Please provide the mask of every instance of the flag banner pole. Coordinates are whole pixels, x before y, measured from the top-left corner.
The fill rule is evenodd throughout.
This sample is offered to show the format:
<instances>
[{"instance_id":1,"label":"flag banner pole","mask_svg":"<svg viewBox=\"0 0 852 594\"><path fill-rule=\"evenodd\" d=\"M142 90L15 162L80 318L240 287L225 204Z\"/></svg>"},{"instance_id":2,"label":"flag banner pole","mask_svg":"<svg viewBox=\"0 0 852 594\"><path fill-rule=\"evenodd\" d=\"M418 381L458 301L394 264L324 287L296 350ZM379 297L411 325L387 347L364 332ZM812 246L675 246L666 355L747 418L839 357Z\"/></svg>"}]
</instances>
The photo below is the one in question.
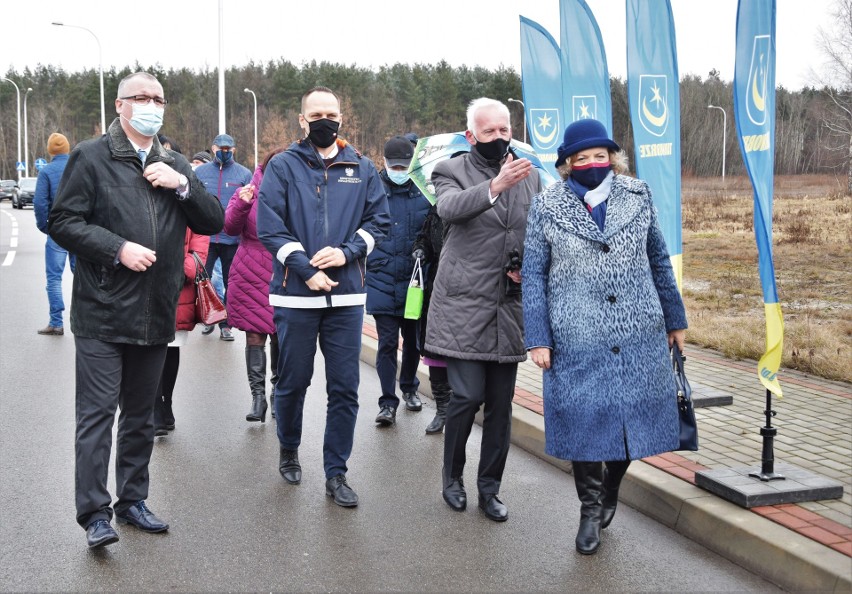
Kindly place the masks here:
<instances>
[{"instance_id":1,"label":"flag banner pole","mask_svg":"<svg viewBox=\"0 0 852 594\"><path fill-rule=\"evenodd\" d=\"M610 83L605 50L599 28L592 12L584 0L560 0L560 39L564 112L566 116L565 125L581 119L595 119L604 124L610 137L612 137L612 113Z\"/></svg>"},{"instance_id":2,"label":"flag banner pole","mask_svg":"<svg viewBox=\"0 0 852 594\"><path fill-rule=\"evenodd\" d=\"M758 252L758 263L763 295L766 326L766 349L758 364L758 378L766 390L766 425L759 431L763 437L762 472L750 475L765 481L783 479L782 475L775 473L773 448L776 429L772 427L771 420L776 413L772 410L772 395L783 396L777 374L780 367L783 344L783 318L777 294L772 253L772 226L775 125L776 0L738 0L736 34L736 58L734 82L734 110L739 144L754 191L754 227Z\"/></svg>"},{"instance_id":3,"label":"flag banner pole","mask_svg":"<svg viewBox=\"0 0 852 594\"><path fill-rule=\"evenodd\" d=\"M649 184L665 241L669 252L678 286L682 291L682 236L680 115L679 80L674 22L669 0L626 0L627 64L628 93L635 152L636 174Z\"/></svg>"},{"instance_id":4,"label":"flag banner pole","mask_svg":"<svg viewBox=\"0 0 852 594\"><path fill-rule=\"evenodd\" d=\"M557 157L557 148L561 142L566 122L563 111L562 78L559 46L547 30L534 21L520 15L521 78L525 115L530 143L544 166L555 179L560 179L555 167Z\"/></svg>"}]
</instances>

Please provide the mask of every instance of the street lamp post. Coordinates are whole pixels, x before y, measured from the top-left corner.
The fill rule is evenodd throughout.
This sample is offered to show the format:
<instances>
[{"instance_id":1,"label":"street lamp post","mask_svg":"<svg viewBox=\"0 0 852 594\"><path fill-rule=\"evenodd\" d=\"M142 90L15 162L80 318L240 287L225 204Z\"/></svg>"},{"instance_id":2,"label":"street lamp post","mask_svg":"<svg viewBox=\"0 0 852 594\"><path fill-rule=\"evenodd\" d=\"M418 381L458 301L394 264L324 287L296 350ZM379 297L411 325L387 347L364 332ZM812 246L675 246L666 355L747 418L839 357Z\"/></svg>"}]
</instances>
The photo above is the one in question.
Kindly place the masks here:
<instances>
[{"instance_id":1,"label":"street lamp post","mask_svg":"<svg viewBox=\"0 0 852 594\"><path fill-rule=\"evenodd\" d=\"M29 162L28 139L28 129L27 124L28 120L27 115L27 98L29 93L33 91L32 87L27 89L24 96L23 109L24 131L24 157L25 177L29 177Z\"/></svg>"},{"instance_id":2,"label":"street lamp post","mask_svg":"<svg viewBox=\"0 0 852 594\"><path fill-rule=\"evenodd\" d=\"M523 133L524 143L527 144L527 130L526 126L525 107L524 103L520 100L515 99L511 98L508 98L508 102L512 103L516 103L520 104L522 108L523 122L524 126L523 127Z\"/></svg>"},{"instance_id":3,"label":"street lamp post","mask_svg":"<svg viewBox=\"0 0 852 594\"><path fill-rule=\"evenodd\" d=\"M710 104L708 108L718 109L722 112L723 116L723 132L722 155L722 180L724 184L725 178L725 164L726 142L726 132L727 128L726 123L726 112L724 108Z\"/></svg>"},{"instance_id":4,"label":"street lamp post","mask_svg":"<svg viewBox=\"0 0 852 594\"><path fill-rule=\"evenodd\" d=\"M20 91L16 83L10 79L4 77L0 79L9 82L15 86L17 97L17 107L16 111L17 125L17 162L21 163L21 127L20 114L21 110ZM21 172L19 169L17 172L19 182L21 178Z\"/></svg>"},{"instance_id":5,"label":"street lamp post","mask_svg":"<svg viewBox=\"0 0 852 594\"><path fill-rule=\"evenodd\" d=\"M102 48L98 36L88 28L76 25L65 24L61 22L53 22L52 25L58 26L62 26L81 29L91 34L97 42L99 54L99 73L100 95L101 125L101 134L106 134L105 113L104 82L103 78L102 55Z\"/></svg>"},{"instance_id":6,"label":"street lamp post","mask_svg":"<svg viewBox=\"0 0 852 594\"><path fill-rule=\"evenodd\" d=\"M251 94L253 98L254 108L254 158L255 168L259 165L258 160L258 146L257 123L257 100L255 92L248 88L244 88L244 92Z\"/></svg>"},{"instance_id":7,"label":"street lamp post","mask_svg":"<svg viewBox=\"0 0 852 594\"><path fill-rule=\"evenodd\" d=\"M219 123L219 134L226 133L225 71L224 70L224 33L223 10L224 0L219 0L218 3L218 97Z\"/></svg>"}]
</instances>

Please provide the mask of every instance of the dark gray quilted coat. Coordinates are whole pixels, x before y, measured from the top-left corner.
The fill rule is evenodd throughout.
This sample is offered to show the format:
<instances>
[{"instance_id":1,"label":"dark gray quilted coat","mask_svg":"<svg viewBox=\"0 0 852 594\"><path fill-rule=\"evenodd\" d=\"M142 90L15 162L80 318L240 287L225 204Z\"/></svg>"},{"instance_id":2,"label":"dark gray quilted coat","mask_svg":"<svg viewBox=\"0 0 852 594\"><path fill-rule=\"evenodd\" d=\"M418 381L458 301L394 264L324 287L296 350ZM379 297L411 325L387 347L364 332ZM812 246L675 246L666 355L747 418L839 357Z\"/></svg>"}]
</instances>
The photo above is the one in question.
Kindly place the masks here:
<instances>
[{"instance_id":1,"label":"dark gray quilted coat","mask_svg":"<svg viewBox=\"0 0 852 594\"><path fill-rule=\"evenodd\" d=\"M589 461L636 459L672 450L678 446L678 419L675 388L668 352L667 331L687 328L686 316L647 183L618 174L614 180L608 199L604 232L600 231L582 202L564 183L554 184L534 199L528 223L523 271L523 298L527 348L544 346L552 348L552 368L544 372L544 405L546 453L565 460Z\"/></svg>"},{"instance_id":2,"label":"dark gray quilted coat","mask_svg":"<svg viewBox=\"0 0 852 594\"><path fill-rule=\"evenodd\" d=\"M523 316L520 295L507 295L505 267L513 250L523 254L523 244L528 212L533 196L541 190L540 176L535 173L504 193L492 204L489 197L489 183L498 174L498 168L490 166L477 152L470 152L439 163L431 174L437 196L437 211L444 224L444 241L430 304L425 350L444 356L468 360L495 361L503 364L526 360L523 338Z\"/></svg>"}]
</instances>

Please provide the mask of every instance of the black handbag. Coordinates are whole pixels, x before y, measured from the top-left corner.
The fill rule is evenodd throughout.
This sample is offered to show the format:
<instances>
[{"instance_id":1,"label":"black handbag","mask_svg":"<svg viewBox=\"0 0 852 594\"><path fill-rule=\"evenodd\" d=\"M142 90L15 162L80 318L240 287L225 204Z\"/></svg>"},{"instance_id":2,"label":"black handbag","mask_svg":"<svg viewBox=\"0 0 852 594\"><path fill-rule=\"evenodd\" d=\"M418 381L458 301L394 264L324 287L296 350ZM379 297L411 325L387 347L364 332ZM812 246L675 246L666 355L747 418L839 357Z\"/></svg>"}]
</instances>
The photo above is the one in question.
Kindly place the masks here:
<instances>
[{"instance_id":1,"label":"black handbag","mask_svg":"<svg viewBox=\"0 0 852 594\"><path fill-rule=\"evenodd\" d=\"M691 388L685 374L684 365L685 358L675 342L671 351L677 394L677 401L680 429L678 450L695 451L699 450L697 425L691 393Z\"/></svg>"}]
</instances>

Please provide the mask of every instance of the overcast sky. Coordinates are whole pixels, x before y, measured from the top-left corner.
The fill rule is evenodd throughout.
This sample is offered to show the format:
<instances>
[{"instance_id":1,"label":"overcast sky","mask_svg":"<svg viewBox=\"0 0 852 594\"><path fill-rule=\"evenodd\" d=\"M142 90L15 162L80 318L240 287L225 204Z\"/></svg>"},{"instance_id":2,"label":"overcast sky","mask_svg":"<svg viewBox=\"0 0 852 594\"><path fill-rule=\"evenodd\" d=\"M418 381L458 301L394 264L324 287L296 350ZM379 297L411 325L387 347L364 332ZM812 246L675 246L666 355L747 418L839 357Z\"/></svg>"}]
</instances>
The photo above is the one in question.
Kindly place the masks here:
<instances>
[{"instance_id":1,"label":"overcast sky","mask_svg":"<svg viewBox=\"0 0 852 594\"><path fill-rule=\"evenodd\" d=\"M429 0L425 2L348 1L292 2L285 0L223 0L225 66L265 62L282 58L297 64L314 59L374 68L399 62L433 64L443 59L455 66L512 67L520 73L519 14L538 22L559 42L558 0ZM83 30L50 25L55 20L92 29L102 45L104 70L134 64L213 69L219 65L218 0L169 0L158 2L108 2L96 0L42 0L9 7L3 28L0 64L3 73L47 63L72 72L98 66L98 49L94 37ZM675 21L680 73L705 76L713 68L719 70L724 80L733 80L737 0L671 0ZM810 67L819 71L823 58L816 45L818 27L829 26L833 0L777 0L777 83L793 90L816 82ZM625 8L624 0L587 0L603 33L610 75L626 77Z\"/></svg>"}]
</instances>

